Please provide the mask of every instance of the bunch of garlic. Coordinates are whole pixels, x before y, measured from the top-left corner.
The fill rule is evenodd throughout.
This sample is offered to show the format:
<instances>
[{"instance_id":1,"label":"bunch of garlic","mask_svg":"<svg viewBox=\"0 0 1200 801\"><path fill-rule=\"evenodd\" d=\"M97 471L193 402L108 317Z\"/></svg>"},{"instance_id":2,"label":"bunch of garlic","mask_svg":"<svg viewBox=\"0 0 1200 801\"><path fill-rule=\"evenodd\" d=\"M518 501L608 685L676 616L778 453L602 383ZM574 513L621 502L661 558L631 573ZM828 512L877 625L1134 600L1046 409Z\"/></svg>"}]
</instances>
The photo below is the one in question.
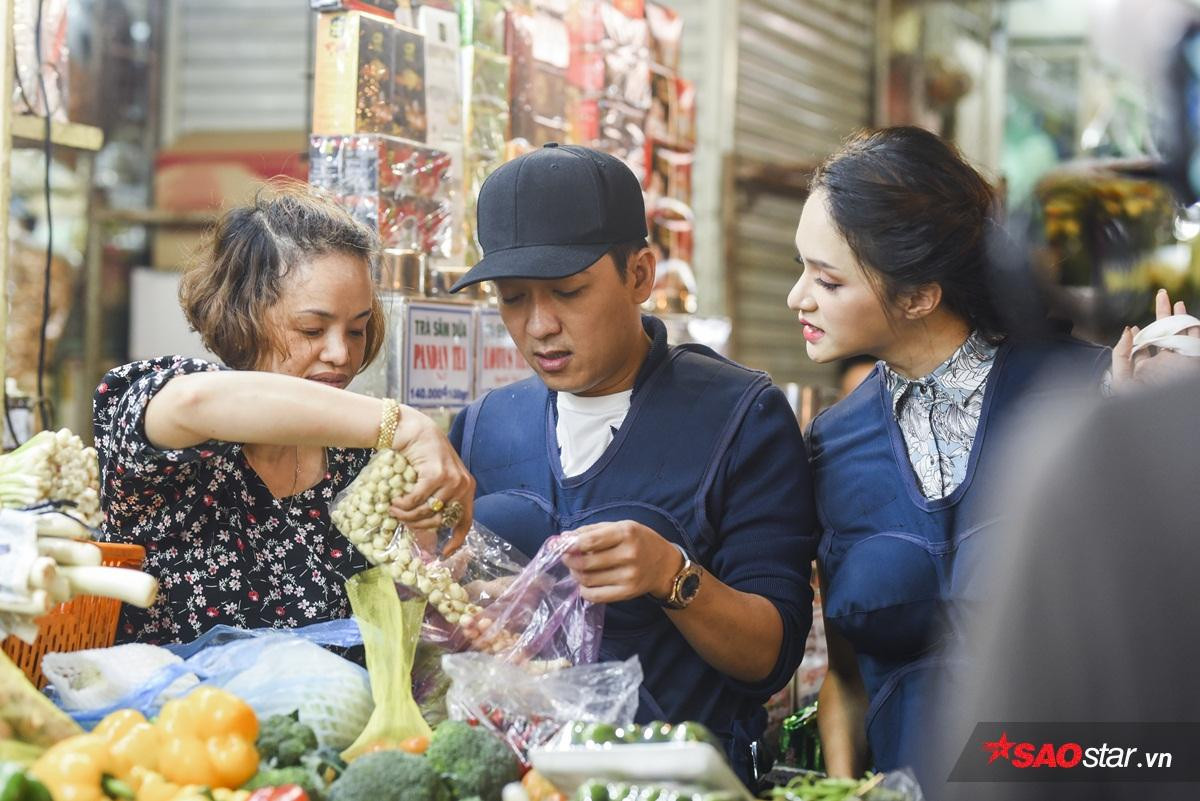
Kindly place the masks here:
<instances>
[{"instance_id":1,"label":"bunch of garlic","mask_svg":"<svg viewBox=\"0 0 1200 801\"><path fill-rule=\"evenodd\" d=\"M449 569L443 565L423 561L409 531L387 512L393 498L413 490L418 474L401 453L391 450L383 450L376 453L333 508L331 514L334 524L371 563L385 568L396 582L426 598L450 624L467 625L483 610L471 601L467 591L453 579Z\"/></svg>"},{"instance_id":2,"label":"bunch of garlic","mask_svg":"<svg viewBox=\"0 0 1200 801\"><path fill-rule=\"evenodd\" d=\"M0 457L0 506L17 509L34 506L49 501L64 501L70 504L65 510L89 526L98 527L102 521L99 500L98 458L94 449L84 446L79 437L65 428L55 432L43 430L13 451Z\"/></svg>"}]
</instances>

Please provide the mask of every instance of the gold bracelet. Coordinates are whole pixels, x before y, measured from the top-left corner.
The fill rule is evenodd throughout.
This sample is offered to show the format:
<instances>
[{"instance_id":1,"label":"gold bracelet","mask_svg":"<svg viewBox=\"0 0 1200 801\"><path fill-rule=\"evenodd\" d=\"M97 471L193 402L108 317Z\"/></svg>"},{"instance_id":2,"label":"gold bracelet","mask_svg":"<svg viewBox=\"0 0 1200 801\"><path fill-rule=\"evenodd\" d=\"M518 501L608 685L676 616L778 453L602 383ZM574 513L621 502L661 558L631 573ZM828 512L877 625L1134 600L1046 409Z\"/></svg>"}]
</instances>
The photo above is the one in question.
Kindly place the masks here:
<instances>
[{"instance_id":1,"label":"gold bracelet","mask_svg":"<svg viewBox=\"0 0 1200 801\"><path fill-rule=\"evenodd\" d=\"M383 407L380 424L378 441L375 446L375 450L391 449L400 417L400 405L393 399L386 397L383 401Z\"/></svg>"}]
</instances>

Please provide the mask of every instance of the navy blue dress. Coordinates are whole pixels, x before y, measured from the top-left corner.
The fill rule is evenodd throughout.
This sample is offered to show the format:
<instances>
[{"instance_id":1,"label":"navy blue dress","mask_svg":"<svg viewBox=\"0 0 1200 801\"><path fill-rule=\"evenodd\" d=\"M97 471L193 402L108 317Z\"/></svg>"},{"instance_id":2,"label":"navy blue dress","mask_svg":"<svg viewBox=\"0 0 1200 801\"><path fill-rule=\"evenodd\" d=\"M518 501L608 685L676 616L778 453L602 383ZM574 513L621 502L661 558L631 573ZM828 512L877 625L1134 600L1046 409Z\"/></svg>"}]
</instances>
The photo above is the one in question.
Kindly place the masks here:
<instances>
[{"instance_id":1,"label":"navy blue dress","mask_svg":"<svg viewBox=\"0 0 1200 801\"><path fill-rule=\"evenodd\" d=\"M937 700L967 667L956 659L957 620L973 605L985 601L978 574L1003 536L990 490L1012 465L1003 463L1003 431L1037 400L1077 392L1095 393L1109 361L1108 350L1063 337L1047 343L1001 344L986 385L984 403L965 478L952 494L940 499L926 499L917 483L891 406L881 365L850 396L818 416L812 424L809 442L821 535L818 559L827 583L823 607L827 625L842 635L854 648L869 701L866 728L874 769L885 771L911 766L928 791L946 780L926 747L933 742L939 715Z\"/></svg>"}]
</instances>

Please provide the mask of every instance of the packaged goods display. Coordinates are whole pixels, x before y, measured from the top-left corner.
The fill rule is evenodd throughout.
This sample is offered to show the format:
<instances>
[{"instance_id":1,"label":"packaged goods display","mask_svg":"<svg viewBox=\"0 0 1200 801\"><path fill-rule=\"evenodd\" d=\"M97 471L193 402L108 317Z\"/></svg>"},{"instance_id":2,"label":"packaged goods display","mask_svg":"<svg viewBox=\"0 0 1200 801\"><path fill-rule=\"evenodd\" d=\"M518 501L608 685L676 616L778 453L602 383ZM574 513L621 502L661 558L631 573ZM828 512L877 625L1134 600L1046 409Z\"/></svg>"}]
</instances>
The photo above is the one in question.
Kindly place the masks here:
<instances>
[{"instance_id":1,"label":"packaged goods display","mask_svg":"<svg viewBox=\"0 0 1200 801\"><path fill-rule=\"evenodd\" d=\"M310 183L328 192L357 219L380 233L382 247L445 256L452 252L454 232L451 207L457 194L451 158L447 153L399 138L375 134L313 136L310 143Z\"/></svg>"},{"instance_id":2,"label":"packaged goods display","mask_svg":"<svg viewBox=\"0 0 1200 801\"><path fill-rule=\"evenodd\" d=\"M312 132L324 135L364 133L379 133L424 142L427 134L424 37L420 32L368 14L347 11L319 15L316 44Z\"/></svg>"}]
</instances>

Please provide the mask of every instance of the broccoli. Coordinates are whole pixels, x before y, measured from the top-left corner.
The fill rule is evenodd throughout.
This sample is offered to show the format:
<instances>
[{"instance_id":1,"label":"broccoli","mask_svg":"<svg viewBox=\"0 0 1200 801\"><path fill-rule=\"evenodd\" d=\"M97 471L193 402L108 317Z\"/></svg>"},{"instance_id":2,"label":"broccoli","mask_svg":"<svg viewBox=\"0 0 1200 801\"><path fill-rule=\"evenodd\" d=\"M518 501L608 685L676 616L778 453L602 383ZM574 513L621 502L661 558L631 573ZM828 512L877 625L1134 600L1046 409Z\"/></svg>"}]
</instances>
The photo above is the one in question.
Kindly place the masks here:
<instances>
[{"instance_id":1,"label":"broccoli","mask_svg":"<svg viewBox=\"0 0 1200 801\"><path fill-rule=\"evenodd\" d=\"M244 785L242 789L251 791L268 787L279 787L287 785L298 785L305 791L311 801L322 801L325 789L324 783L309 768L300 766L261 770Z\"/></svg>"},{"instance_id":2,"label":"broccoli","mask_svg":"<svg viewBox=\"0 0 1200 801\"><path fill-rule=\"evenodd\" d=\"M503 740L485 729L474 727L460 721L446 721L439 725L433 734L426 757L433 767L446 778L456 799L478 796L483 801L501 801L501 792L506 783L520 781L521 767L515 755Z\"/></svg>"},{"instance_id":3,"label":"broccoli","mask_svg":"<svg viewBox=\"0 0 1200 801\"><path fill-rule=\"evenodd\" d=\"M262 725L256 746L263 761L275 767L287 767L300 765L303 757L318 747L317 738L313 729L299 721L299 714L298 710L289 715L272 715Z\"/></svg>"},{"instance_id":4,"label":"broccoli","mask_svg":"<svg viewBox=\"0 0 1200 801\"><path fill-rule=\"evenodd\" d=\"M425 758L399 751L387 750L368 754L356 759L330 787L326 795L327 801L451 801L450 795L436 771Z\"/></svg>"}]
</instances>

